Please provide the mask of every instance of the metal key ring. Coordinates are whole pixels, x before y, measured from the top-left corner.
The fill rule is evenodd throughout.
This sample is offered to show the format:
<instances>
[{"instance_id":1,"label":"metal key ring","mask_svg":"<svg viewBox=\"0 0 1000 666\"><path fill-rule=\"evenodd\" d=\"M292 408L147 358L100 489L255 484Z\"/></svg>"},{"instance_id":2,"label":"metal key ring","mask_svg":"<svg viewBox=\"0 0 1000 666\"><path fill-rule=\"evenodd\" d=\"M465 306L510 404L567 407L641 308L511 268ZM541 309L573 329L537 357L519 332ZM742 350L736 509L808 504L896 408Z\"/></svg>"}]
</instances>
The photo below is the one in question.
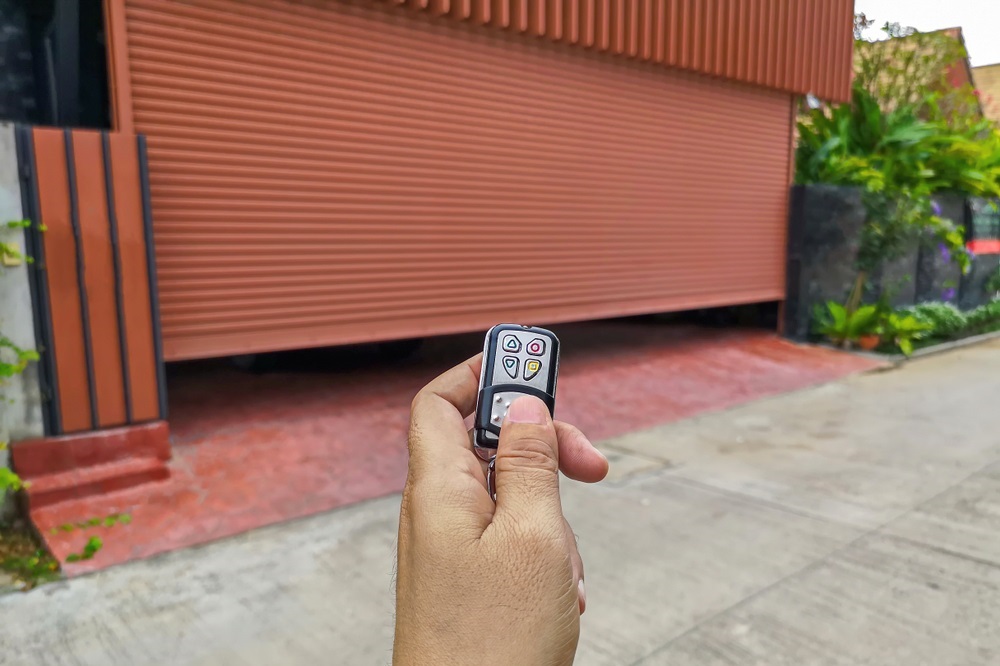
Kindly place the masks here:
<instances>
[{"instance_id":1,"label":"metal key ring","mask_svg":"<svg viewBox=\"0 0 1000 666\"><path fill-rule=\"evenodd\" d=\"M487 469L487 489L490 496L493 501L496 502L495 471L495 464L496 458L494 455L490 460Z\"/></svg>"}]
</instances>

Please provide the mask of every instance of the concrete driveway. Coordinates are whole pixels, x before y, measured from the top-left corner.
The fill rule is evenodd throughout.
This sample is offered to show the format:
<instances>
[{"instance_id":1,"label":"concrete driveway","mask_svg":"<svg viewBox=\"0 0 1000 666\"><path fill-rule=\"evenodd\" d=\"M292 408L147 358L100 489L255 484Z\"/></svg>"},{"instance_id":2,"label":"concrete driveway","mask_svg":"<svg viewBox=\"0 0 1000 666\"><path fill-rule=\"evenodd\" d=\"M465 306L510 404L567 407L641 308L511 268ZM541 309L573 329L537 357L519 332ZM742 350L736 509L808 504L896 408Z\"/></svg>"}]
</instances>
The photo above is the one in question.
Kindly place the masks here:
<instances>
[{"instance_id":1,"label":"concrete driveway","mask_svg":"<svg viewBox=\"0 0 1000 666\"><path fill-rule=\"evenodd\" d=\"M992 343L910 363L901 369L859 376L602 442L614 466L611 479L597 488L566 483L565 505L587 564L588 605L577 663L665 665L959 665L1000 664L1000 343ZM38 589L30 594L0 597L0 664L384 664L390 660L392 621L392 567L398 497L389 497Z\"/></svg>"}]
</instances>

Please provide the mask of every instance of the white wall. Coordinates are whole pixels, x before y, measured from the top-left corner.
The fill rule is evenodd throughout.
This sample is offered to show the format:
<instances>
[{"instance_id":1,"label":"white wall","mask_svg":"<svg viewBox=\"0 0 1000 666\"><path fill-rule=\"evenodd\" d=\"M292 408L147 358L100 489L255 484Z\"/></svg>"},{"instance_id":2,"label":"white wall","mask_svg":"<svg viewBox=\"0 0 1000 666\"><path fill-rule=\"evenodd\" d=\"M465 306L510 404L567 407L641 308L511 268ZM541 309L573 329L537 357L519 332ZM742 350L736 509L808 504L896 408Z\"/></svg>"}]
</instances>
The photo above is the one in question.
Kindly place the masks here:
<instances>
[{"instance_id":1,"label":"white wall","mask_svg":"<svg viewBox=\"0 0 1000 666\"><path fill-rule=\"evenodd\" d=\"M24 373L9 380L0 387L0 441L13 441L42 436L44 432L36 364L30 364ZM17 267L0 267L0 332L22 348L34 349L36 345L27 263ZM13 125L0 122L0 241L14 242L24 251L25 246L24 231L20 229L7 229L6 221L22 219L21 196ZM9 451L1 451L0 466L8 466ZM3 514L2 498L0 500L0 514Z\"/></svg>"}]
</instances>

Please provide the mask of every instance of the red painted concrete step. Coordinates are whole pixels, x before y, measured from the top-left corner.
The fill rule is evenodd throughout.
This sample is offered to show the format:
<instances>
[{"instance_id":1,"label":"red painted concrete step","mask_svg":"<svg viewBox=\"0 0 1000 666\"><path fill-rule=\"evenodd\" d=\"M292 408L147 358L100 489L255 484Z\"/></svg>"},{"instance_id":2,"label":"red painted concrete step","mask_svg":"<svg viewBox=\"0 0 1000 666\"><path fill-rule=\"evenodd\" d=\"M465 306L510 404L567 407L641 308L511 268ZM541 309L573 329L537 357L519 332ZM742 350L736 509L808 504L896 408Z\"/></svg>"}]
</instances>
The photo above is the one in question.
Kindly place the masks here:
<instances>
[{"instance_id":1,"label":"red painted concrete step","mask_svg":"<svg viewBox=\"0 0 1000 666\"><path fill-rule=\"evenodd\" d=\"M56 504L114 492L148 483L166 480L170 475L169 469L161 459L150 457L142 457L121 460L27 478L26 494L31 511L36 511Z\"/></svg>"},{"instance_id":2,"label":"red painted concrete step","mask_svg":"<svg viewBox=\"0 0 1000 666\"><path fill-rule=\"evenodd\" d=\"M12 447L13 465L18 474L25 479L133 458L146 457L166 461L170 459L169 429L165 420L137 425L19 442Z\"/></svg>"}]
</instances>

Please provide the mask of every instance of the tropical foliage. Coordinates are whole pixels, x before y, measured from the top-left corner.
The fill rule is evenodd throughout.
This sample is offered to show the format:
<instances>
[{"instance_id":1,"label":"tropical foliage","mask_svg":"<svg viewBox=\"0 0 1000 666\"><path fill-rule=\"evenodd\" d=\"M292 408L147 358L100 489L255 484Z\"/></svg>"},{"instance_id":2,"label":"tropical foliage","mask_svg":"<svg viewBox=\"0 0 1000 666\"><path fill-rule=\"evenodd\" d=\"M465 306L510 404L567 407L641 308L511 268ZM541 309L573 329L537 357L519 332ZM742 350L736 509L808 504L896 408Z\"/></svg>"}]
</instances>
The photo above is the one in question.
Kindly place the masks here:
<instances>
[{"instance_id":1,"label":"tropical foliage","mask_svg":"<svg viewBox=\"0 0 1000 666\"><path fill-rule=\"evenodd\" d=\"M994 125L983 119L971 89L956 89L948 81L949 68L964 61L966 51L960 41L944 33L920 33L888 23L882 29L889 40L874 42L857 39L855 49L855 76L849 103L811 108L802 115L798 124L799 142L796 154L796 181L801 184L820 183L861 187L867 215L855 260L857 276L846 305L847 312L858 309L869 275L906 252L915 240L932 236L943 245L965 273L970 263L961 227L942 216L932 197L938 192L955 192L988 198L1000 196L1000 133ZM855 21L856 37L871 24L860 14Z\"/></svg>"},{"instance_id":2,"label":"tropical foliage","mask_svg":"<svg viewBox=\"0 0 1000 666\"><path fill-rule=\"evenodd\" d=\"M831 301L822 306L817 305L814 311L814 326L815 332L826 337L836 344L846 345L854 342L864 335L874 333L878 324L878 311L876 305L867 305L850 312L841 304Z\"/></svg>"}]
</instances>

